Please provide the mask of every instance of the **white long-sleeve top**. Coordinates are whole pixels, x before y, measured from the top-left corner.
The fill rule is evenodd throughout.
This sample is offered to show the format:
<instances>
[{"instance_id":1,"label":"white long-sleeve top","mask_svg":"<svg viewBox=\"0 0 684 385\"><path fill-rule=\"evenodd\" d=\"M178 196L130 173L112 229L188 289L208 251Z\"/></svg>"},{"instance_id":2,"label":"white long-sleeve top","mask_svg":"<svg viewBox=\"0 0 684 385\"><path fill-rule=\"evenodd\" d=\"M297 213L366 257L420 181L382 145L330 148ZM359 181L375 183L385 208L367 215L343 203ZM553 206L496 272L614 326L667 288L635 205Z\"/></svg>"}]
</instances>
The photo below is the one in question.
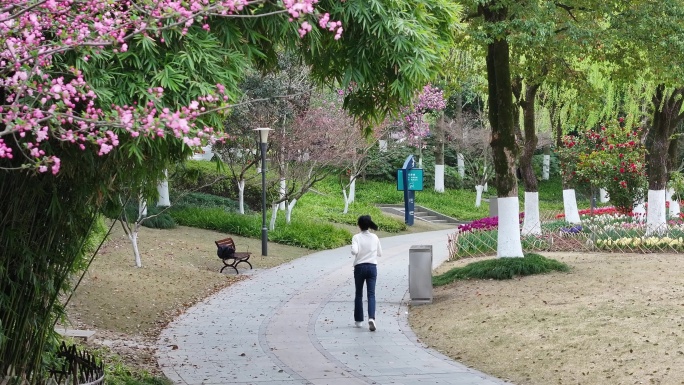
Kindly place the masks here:
<instances>
[{"instance_id":1,"label":"white long-sleeve top","mask_svg":"<svg viewBox=\"0 0 684 385\"><path fill-rule=\"evenodd\" d=\"M370 231L366 230L354 235L352 239L351 250L351 254L355 256L354 265L365 263L377 264L377 258L382 256L382 251L379 239L376 234L371 233Z\"/></svg>"}]
</instances>

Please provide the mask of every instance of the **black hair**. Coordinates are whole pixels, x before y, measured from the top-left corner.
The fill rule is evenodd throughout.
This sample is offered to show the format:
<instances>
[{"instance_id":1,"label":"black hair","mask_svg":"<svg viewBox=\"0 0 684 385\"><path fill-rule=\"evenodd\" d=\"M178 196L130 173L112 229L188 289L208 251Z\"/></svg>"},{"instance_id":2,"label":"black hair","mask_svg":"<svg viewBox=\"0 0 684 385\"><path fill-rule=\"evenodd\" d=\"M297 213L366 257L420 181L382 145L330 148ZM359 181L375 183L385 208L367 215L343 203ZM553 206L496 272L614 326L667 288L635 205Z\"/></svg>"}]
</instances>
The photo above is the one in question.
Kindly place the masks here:
<instances>
[{"instance_id":1,"label":"black hair","mask_svg":"<svg viewBox=\"0 0 684 385\"><path fill-rule=\"evenodd\" d=\"M365 231L369 229L378 230L378 226L373 222L370 215L363 215L358 218L357 224L362 231Z\"/></svg>"}]
</instances>

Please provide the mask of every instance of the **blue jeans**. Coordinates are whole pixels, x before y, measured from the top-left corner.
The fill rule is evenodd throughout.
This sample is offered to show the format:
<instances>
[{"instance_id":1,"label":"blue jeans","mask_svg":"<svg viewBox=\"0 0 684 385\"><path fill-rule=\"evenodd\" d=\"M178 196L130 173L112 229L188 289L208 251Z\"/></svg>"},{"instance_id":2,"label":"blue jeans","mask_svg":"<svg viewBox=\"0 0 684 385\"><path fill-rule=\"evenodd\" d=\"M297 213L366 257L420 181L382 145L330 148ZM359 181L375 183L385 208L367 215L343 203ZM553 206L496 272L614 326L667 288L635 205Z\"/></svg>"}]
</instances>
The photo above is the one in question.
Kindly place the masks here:
<instances>
[{"instance_id":1,"label":"blue jeans","mask_svg":"<svg viewBox=\"0 0 684 385\"><path fill-rule=\"evenodd\" d=\"M363 305L363 290L364 282L366 283L368 304L368 315L369 319L375 319L375 310L376 304L375 293L375 289L377 277L377 265L368 263L362 263L364 264L359 264L354 267L355 290L355 300L354 317L355 321L360 322L364 320Z\"/></svg>"}]
</instances>

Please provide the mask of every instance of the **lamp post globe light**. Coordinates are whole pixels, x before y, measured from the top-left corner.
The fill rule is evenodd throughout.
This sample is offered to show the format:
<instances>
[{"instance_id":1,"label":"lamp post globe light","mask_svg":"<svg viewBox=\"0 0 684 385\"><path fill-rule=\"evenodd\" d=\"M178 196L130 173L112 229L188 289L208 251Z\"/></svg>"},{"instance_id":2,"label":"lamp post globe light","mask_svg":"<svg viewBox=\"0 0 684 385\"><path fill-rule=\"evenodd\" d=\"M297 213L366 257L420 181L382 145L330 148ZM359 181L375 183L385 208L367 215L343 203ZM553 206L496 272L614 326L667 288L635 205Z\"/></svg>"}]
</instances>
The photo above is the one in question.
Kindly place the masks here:
<instances>
[{"instance_id":1,"label":"lamp post globe light","mask_svg":"<svg viewBox=\"0 0 684 385\"><path fill-rule=\"evenodd\" d=\"M262 245L262 256L267 256L267 250L268 230L266 226L266 157L268 134L271 129L269 128L258 128L254 130L259 134L258 140L260 145L261 161L262 189L262 233L261 237Z\"/></svg>"}]
</instances>

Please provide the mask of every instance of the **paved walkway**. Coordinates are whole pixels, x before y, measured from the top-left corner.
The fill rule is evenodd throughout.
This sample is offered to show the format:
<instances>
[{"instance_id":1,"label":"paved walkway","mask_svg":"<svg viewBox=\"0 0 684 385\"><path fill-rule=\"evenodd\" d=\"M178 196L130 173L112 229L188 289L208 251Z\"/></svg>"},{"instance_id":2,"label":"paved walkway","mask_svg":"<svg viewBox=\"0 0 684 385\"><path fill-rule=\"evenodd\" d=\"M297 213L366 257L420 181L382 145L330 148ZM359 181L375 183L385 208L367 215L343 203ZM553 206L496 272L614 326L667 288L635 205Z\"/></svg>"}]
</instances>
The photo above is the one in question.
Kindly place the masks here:
<instances>
[{"instance_id":1,"label":"paved walkway","mask_svg":"<svg viewBox=\"0 0 684 385\"><path fill-rule=\"evenodd\" d=\"M454 230L444 230L381 239L384 255L379 262L377 289L377 332L370 332L364 322L364 328L353 328L353 298L352 259L349 247L315 253L269 270L257 271L248 279L231 286L190 309L162 331L158 344L158 360L165 374L177 384L332 384L427 384L492 385L504 382L468 368L421 344L408 326L407 316L408 286L408 250L411 245L433 245L434 266L439 264L447 258L446 236Z\"/></svg>"}]
</instances>

